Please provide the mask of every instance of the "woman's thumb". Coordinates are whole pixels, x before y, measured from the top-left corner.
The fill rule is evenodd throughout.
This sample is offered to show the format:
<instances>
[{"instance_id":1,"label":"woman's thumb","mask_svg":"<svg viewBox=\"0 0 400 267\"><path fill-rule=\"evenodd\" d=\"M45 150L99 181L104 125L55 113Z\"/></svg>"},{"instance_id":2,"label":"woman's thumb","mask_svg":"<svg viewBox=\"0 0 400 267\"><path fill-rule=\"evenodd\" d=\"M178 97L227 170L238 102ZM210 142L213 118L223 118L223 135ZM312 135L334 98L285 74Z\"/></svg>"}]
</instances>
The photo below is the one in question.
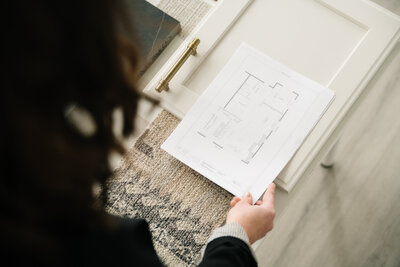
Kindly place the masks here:
<instances>
[{"instance_id":1,"label":"woman's thumb","mask_svg":"<svg viewBox=\"0 0 400 267\"><path fill-rule=\"evenodd\" d=\"M242 197L242 201L243 200L248 203L251 204L252 204L252 196L250 192L245 192Z\"/></svg>"}]
</instances>

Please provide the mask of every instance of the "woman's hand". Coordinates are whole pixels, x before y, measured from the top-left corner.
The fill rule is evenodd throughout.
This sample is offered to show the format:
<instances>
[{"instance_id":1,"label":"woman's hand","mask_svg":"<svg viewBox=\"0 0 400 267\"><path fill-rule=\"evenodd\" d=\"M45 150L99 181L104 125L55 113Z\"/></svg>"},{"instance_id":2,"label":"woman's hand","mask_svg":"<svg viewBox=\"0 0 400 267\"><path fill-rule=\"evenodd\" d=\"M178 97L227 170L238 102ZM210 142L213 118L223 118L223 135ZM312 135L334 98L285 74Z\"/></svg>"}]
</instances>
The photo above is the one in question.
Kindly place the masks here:
<instances>
[{"instance_id":1,"label":"woman's hand","mask_svg":"<svg viewBox=\"0 0 400 267\"><path fill-rule=\"evenodd\" d=\"M259 239L265 236L273 227L273 222L275 215L274 199L275 185L274 183L271 183L267 190L264 194L262 201L257 201L255 205L252 205L252 197L250 193L245 193L241 199L237 197L233 198L230 203L231 209L228 213L226 223L236 222L242 226L246 232L249 238L250 244L252 244Z\"/></svg>"}]
</instances>

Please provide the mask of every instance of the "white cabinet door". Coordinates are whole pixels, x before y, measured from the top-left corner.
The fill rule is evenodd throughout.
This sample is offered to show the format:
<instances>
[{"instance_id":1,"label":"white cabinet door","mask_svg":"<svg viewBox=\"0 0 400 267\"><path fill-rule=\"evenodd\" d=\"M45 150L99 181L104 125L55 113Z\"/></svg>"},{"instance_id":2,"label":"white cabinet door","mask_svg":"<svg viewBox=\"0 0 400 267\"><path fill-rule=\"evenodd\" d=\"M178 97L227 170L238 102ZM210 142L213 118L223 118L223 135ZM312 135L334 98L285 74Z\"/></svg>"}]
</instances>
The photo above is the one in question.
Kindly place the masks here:
<instances>
[{"instance_id":1,"label":"white cabinet door","mask_svg":"<svg viewBox=\"0 0 400 267\"><path fill-rule=\"evenodd\" d=\"M275 182L288 192L309 166L345 117L371 77L399 38L400 18L367 0L231 0L222 0L207 19L176 52L148 84L140 84L146 94L160 99L163 107L179 117L184 115L243 41L298 72L334 90L336 94L336 99ZM170 83L170 90L159 93L155 92L155 87L185 49L187 44L194 36L200 39L197 55L190 57Z\"/></svg>"}]
</instances>

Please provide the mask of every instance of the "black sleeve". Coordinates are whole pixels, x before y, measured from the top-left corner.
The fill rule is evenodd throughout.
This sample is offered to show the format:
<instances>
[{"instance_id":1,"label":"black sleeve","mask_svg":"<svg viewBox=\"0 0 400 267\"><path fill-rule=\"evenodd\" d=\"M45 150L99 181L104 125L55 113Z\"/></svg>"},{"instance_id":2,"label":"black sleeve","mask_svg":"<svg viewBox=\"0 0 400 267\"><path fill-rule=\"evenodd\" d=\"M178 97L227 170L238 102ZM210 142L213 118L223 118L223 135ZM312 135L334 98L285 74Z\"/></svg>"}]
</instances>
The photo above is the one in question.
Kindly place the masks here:
<instances>
[{"instance_id":1,"label":"black sleeve","mask_svg":"<svg viewBox=\"0 0 400 267\"><path fill-rule=\"evenodd\" d=\"M75 258L71 258L73 266L163 266L154 249L151 234L147 222L141 219L122 219L118 218L118 227L111 231L96 231L89 234L87 238L75 244L75 247L79 252Z\"/></svg>"},{"instance_id":2,"label":"black sleeve","mask_svg":"<svg viewBox=\"0 0 400 267\"><path fill-rule=\"evenodd\" d=\"M204 256L199 266L203 267L214 266L253 266L257 266L257 263L254 258L252 254L248 245L243 241L237 238L233 237L220 237L210 242L207 246L205 250Z\"/></svg>"}]
</instances>

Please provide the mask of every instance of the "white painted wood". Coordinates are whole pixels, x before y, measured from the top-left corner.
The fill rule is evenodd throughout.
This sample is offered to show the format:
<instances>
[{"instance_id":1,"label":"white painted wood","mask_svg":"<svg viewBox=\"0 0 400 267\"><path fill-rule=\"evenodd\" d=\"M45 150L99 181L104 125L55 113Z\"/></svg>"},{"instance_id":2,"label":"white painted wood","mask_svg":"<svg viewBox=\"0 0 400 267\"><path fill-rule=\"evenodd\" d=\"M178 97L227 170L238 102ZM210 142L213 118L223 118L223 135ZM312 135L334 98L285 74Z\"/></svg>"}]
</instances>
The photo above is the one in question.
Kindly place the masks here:
<instances>
[{"instance_id":1,"label":"white painted wood","mask_svg":"<svg viewBox=\"0 0 400 267\"><path fill-rule=\"evenodd\" d=\"M328 169L317 167L307 179L301 179L296 186L289 194L278 188L275 193L276 216L273 230L262 240L257 243L256 255L260 266L288 267L293 266L299 267L318 266L330 267L345 266L373 267L378 266L400 266L400 181L399 177L400 147L400 122L399 117L400 81L400 43L398 43L382 66L367 86L368 94L363 94L362 101L347 123L337 149L335 167Z\"/></svg>"},{"instance_id":2,"label":"white painted wood","mask_svg":"<svg viewBox=\"0 0 400 267\"><path fill-rule=\"evenodd\" d=\"M333 145L329 150L322 160L321 162L321 166L325 168L331 168L334 166L336 153L337 148L340 137Z\"/></svg>"},{"instance_id":3,"label":"white painted wood","mask_svg":"<svg viewBox=\"0 0 400 267\"><path fill-rule=\"evenodd\" d=\"M248 1L222 1L204 23L192 34L201 38L198 56L190 58L183 68L170 83L171 90L160 94L153 92L157 83L186 47L187 40L154 78L145 85L145 93L161 98L161 105L179 117L183 116L231 56L242 41L246 42L298 72L334 90L336 94L336 99L275 182L283 189L290 191L301 177L307 175L326 153L357 104L357 100L368 82L391 50L399 37L400 21L399 17L368 1L360 0L269 0L254 0L247 8ZM231 29L227 30L237 18L237 20ZM247 7L239 19L238 15Z\"/></svg>"},{"instance_id":4,"label":"white painted wood","mask_svg":"<svg viewBox=\"0 0 400 267\"><path fill-rule=\"evenodd\" d=\"M139 81L139 88L151 97L162 100L161 105L180 117L182 117L198 97L199 93L194 93L184 85L187 79L195 72L197 68L213 49L218 42L224 35L252 0L237 0L233 1L220 1L212 11L192 32L182 43L175 52L161 68L159 72L147 83L148 74L144 80ZM187 46L194 38L199 38L200 42L196 56L191 56L170 83L171 91L160 93L156 92L155 88L160 81L175 63L185 50Z\"/></svg>"}]
</instances>

